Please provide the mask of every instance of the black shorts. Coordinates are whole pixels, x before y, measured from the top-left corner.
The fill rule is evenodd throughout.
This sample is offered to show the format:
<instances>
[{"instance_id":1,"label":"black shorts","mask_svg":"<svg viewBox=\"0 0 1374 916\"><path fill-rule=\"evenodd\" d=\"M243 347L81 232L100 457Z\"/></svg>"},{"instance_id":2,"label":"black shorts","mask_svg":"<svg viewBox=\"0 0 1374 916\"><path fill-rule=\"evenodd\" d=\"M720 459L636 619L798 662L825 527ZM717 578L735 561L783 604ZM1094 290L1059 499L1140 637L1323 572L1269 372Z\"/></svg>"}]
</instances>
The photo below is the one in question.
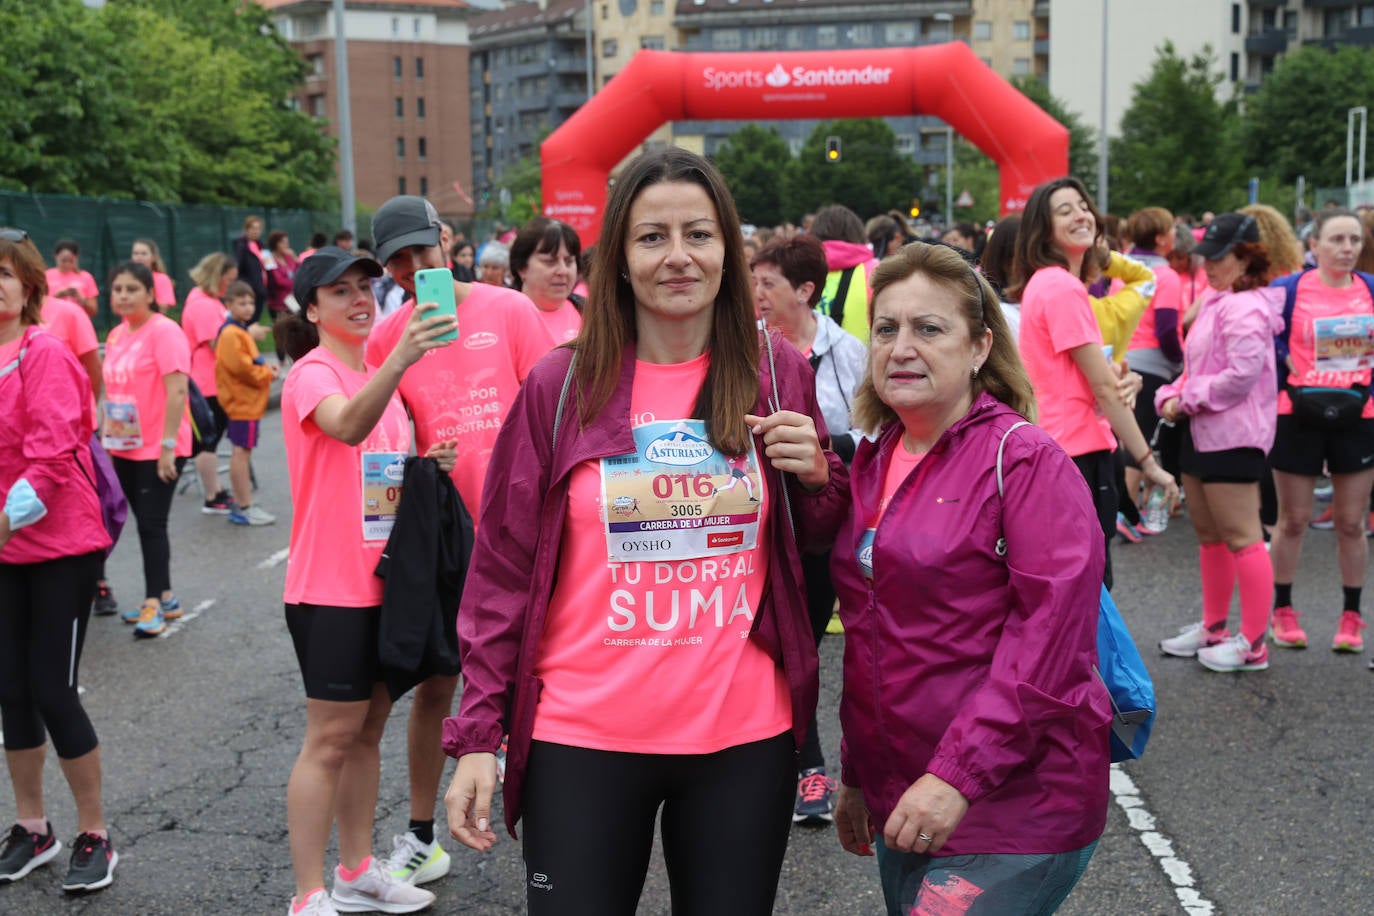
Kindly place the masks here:
<instances>
[{"instance_id":1,"label":"black shorts","mask_svg":"<svg viewBox=\"0 0 1374 916\"><path fill-rule=\"evenodd\" d=\"M1374 469L1374 419L1361 419L1349 430L1325 431L1305 425L1290 415L1279 415L1275 443L1269 457L1270 465L1274 470L1301 476L1316 477L1323 473L1323 463L1330 474L1348 474Z\"/></svg>"},{"instance_id":2,"label":"black shorts","mask_svg":"<svg viewBox=\"0 0 1374 916\"><path fill-rule=\"evenodd\" d=\"M1260 448L1234 448L1208 452L1201 452L1196 449L1191 434L1189 420L1181 418L1177 424L1182 436L1180 451L1180 466L1182 473L1198 479L1205 483L1254 483L1263 479L1268 473L1266 457Z\"/></svg>"},{"instance_id":3,"label":"black shorts","mask_svg":"<svg viewBox=\"0 0 1374 916\"><path fill-rule=\"evenodd\" d=\"M285 613L308 698L344 702L366 701L371 698L375 684L382 679L378 657L378 635L381 607L340 607L303 604L285 604Z\"/></svg>"},{"instance_id":4,"label":"black shorts","mask_svg":"<svg viewBox=\"0 0 1374 916\"><path fill-rule=\"evenodd\" d=\"M211 395L204 397L213 414L216 434L216 442L223 438L229 424L229 419L226 413L220 405L216 396ZM193 441L193 457L207 450L201 448L198 442Z\"/></svg>"}]
</instances>

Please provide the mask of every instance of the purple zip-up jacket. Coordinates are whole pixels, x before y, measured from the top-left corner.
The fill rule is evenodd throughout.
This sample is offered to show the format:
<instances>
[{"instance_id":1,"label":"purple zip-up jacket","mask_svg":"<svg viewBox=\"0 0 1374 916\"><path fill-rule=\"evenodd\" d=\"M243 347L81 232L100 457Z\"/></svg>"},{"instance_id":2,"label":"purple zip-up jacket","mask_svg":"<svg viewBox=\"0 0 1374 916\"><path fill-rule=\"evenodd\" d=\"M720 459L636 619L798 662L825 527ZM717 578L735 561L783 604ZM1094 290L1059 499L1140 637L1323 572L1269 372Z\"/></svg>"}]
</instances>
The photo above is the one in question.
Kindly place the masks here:
<instances>
[{"instance_id":1,"label":"purple zip-up jacket","mask_svg":"<svg viewBox=\"0 0 1374 916\"><path fill-rule=\"evenodd\" d=\"M626 349L615 393L588 427L579 425L577 384L569 389L555 447L552 438L554 419L573 350L558 347L537 363L521 388L500 431L488 468L477 537L457 621L464 682L458 715L443 721L443 747L448 756L497 751L504 734L510 734L503 793L506 826L514 838L535 714L542 683L532 674L556 576L577 572L557 568L572 470L583 461L633 452L630 412L635 356L633 344ZM831 481L818 493L807 493L793 476L787 479L797 537L793 538L784 521L780 495L766 516L770 543L768 585L755 618L752 636L782 667L790 688L794 739L799 747L817 704L818 660L807 611L798 550L823 551L832 541L848 504L847 472L839 457L827 450ZM816 398L814 375L804 356L773 333L773 345L782 407L812 416L822 444L829 440ZM772 387L766 353L760 355L760 392L753 413L766 416ZM783 480L769 462L763 461L767 492L781 495Z\"/></svg>"},{"instance_id":2,"label":"purple zip-up jacket","mask_svg":"<svg viewBox=\"0 0 1374 916\"><path fill-rule=\"evenodd\" d=\"M853 551L881 500L888 455L899 445L902 425L890 423L875 442L860 442L851 470L852 510L837 539L831 562L846 633L841 707L843 783L861 789L879 833L903 793L927 771L948 782L968 799L971 807L937 855L1057 853L1079 849L1102 835L1107 811L1110 709L1108 695L1094 673L1099 598L1105 547L1089 490L1067 453L1038 426L1022 426L1008 436L1003 459L1005 498L999 497L995 471L997 448L1005 432L1023 417L983 392L966 415L949 428L895 493L875 532L872 585L862 577ZM1001 537L1007 539L1004 558L995 549Z\"/></svg>"},{"instance_id":3,"label":"purple zip-up jacket","mask_svg":"<svg viewBox=\"0 0 1374 916\"><path fill-rule=\"evenodd\" d=\"M1157 412L1170 397L1179 397L1178 410L1190 419L1189 430L1198 452L1211 452L1247 447L1269 452L1274 443L1277 419L1277 396L1275 336L1283 330L1283 289L1263 287L1241 292L1209 290L1185 342L1185 369L1178 379L1159 388L1154 399Z\"/></svg>"}]
</instances>

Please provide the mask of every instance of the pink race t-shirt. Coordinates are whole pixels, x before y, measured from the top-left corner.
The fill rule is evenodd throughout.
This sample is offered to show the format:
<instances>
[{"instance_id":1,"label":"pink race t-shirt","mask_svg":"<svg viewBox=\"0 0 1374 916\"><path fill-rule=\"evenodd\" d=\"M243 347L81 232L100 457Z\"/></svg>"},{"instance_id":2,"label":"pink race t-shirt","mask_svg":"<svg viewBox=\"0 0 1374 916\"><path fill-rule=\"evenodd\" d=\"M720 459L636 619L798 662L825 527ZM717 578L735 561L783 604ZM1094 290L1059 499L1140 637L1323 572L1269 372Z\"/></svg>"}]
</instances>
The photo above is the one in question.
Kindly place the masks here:
<instances>
[{"instance_id":1,"label":"pink race t-shirt","mask_svg":"<svg viewBox=\"0 0 1374 916\"><path fill-rule=\"evenodd\" d=\"M175 306L176 302L174 287L170 277L164 273L153 271L154 285L154 297L156 304L164 308Z\"/></svg>"},{"instance_id":2,"label":"pink race t-shirt","mask_svg":"<svg viewBox=\"0 0 1374 916\"><path fill-rule=\"evenodd\" d=\"M571 340L580 332L582 324L582 316L570 300L565 300L558 308L551 310L537 308L538 315L548 335L548 350Z\"/></svg>"},{"instance_id":3,"label":"pink race t-shirt","mask_svg":"<svg viewBox=\"0 0 1374 916\"><path fill-rule=\"evenodd\" d=\"M99 348L98 338L90 318L84 308L69 300L49 295L45 298L41 311L42 324L52 333L66 344L73 354L79 358Z\"/></svg>"},{"instance_id":4,"label":"pink race t-shirt","mask_svg":"<svg viewBox=\"0 0 1374 916\"><path fill-rule=\"evenodd\" d=\"M1156 333L1156 314L1163 310L1179 311L1188 304L1181 301L1181 292L1178 274L1165 264L1152 268L1156 281L1155 293L1137 325L1128 345L1128 350L1158 350L1160 346Z\"/></svg>"},{"instance_id":5,"label":"pink race t-shirt","mask_svg":"<svg viewBox=\"0 0 1374 916\"><path fill-rule=\"evenodd\" d=\"M1329 287L1322 283L1319 270L1309 270L1298 279L1293 311L1290 322L1289 353L1293 367L1286 380L1290 386L1349 387L1356 384L1369 385L1371 381L1369 363L1374 357L1374 337L1369 337L1370 328L1361 328L1353 334L1341 325L1374 314L1374 304L1367 286L1359 277L1352 275L1350 285L1340 288ZM1279 392L1278 414L1292 414L1292 405L1287 390ZM1374 401L1365 400L1362 418L1374 418ZM1358 361L1365 364L1365 368L1346 368ZM1352 343L1359 338L1363 343Z\"/></svg>"},{"instance_id":6,"label":"pink race t-shirt","mask_svg":"<svg viewBox=\"0 0 1374 916\"><path fill-rule=\"evenodd\" d=\"M99 292L96 282L90 273L84 270L75 272L64 272L54 267L45 271L49 295L54 295L70 288L76 288L82 297L93 298L98 297Z\"/></svg>"},{"instance_id":7,"label":"pink race t-shirt","mask_svg":"<svg viewBox=\"0 0 1374 916\"><path fill-rule=\"evenodd\" d=\"M160 313L152 313L139 329L134 329L125 321L116 326L107 336L103 370L105 392L103 405L102 443L112 455L131 460L155 460L160 457L167 398L164 376L173 373L189 373L190 357L185 338L176 323ZM192 436L189 414L184 408L177 432L175 456L191 455Z\"/></svg>"},{"instance_id":8,"label":"pink race t-shirt","mask_svg":"<svg viewBox=\"0 0 1374 916\"><path fill-rule=\"evenodd\" d=\"M690 415L707 369L708 355L680 365L636 364L630 413L636 420L637 452L583 463L573 470L559 562L560 569L534 671L545 682L535 714L534 739L580 747L638 753L701 754L776 736L791 728L790 696L781 668L748 636L767 584L768 547L764 517L768 500L754 454L742 469L691 432L700 426L678 419ZM659 549L670 539L679 546L677 559L624 560L641 547ZM757 519L756 541L714 525L749 518ZM656 454L682 473L637 473ZM653 527L637 535L640 522Z\"/></svg>"},{"instance_id":9,"label":"pink race t-shirt","mask_svg":"<svg viewBox=\"0 0 1374 916\"><path fill-rule=\"evenodd\" d=\"M1069 351L1087 343L1101 348L1102 338L1083 283L1062 267L1055 266L1038 269L1026 285L1021 302L1021 328L1018 342L1024 364L1034 389L1039 410L1039 425L1049 433L1071 457L1102 450L1115 450L1116 442L1108 422L1099 409L1091 387Z\"/></svg>"},{"instance_id":10,"label":"pink race t-shirt","mask_svg":"<svg viewBox=\"0 0 1374 916\"><path fill-rule=\"evenodd\" d=\"M864 533L855 547L855 555L862 575L870 582L873 578L873 546L877 527L900 486L919 465L928 453L915 453L908 451L900 436L888 459L880 501Z\"/></svg>"},{"instance_id":11,"label":"pink race t-shirt","mask_svg":"<svg viewBox=\"0 0 1374 916\"><path fill-rule=\"evenodd\" d=\"M387 540L400 492L404 462L411 445L410 423L399 397L394 392L379 422L360 445L351 446L324 433L311 417L321 402L330 395L355 396L376 372L354 370L323 346L318 346L294 364L283 386L280 409L294 511L283 602L345 607L369 607L381 604L383 580L373 574Z\"/></svg>"},{"instance_id":12,"label":"pink race t-shirt","mask_svg":"<svg viewBox=\"0 0 1374 916\"><path fill-rule=\"evenodd\" d=\"M482 487L490 455L501 426L520 387L535 363L549 350L533 303L521 292L483 284L470 284L468 295L457 306L459 338L448 347L432 350L406 370L398 390L414 421L418 452L423 455L435 441L458 439L458 455L452 478L474 521L480 512ZM367 343L366 358L370 367L379 367L398 343L413 312L412 300L377 324Z\"/></svg>"},{"instance_id":13,"label":"pink race t-shirt","mask_svg":"<svg viewBox=\"0 0 1374 916\"><path fill-rule=\"evenodd\" d=\"M205 397L217 396L214 342L229 313L220 300L207 294L198 288L194 288L188 295L181 317L181 326L191 353L190 374Z\"/></svg>"}]
</instances>

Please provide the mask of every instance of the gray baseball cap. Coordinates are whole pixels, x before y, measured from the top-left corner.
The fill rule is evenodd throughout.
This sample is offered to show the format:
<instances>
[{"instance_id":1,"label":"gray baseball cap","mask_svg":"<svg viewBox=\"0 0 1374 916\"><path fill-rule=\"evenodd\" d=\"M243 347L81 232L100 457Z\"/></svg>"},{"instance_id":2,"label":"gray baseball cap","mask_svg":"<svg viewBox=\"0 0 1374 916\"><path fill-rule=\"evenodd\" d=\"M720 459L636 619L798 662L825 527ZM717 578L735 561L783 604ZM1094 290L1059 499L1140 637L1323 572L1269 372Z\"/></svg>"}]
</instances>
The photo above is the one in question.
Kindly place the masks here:
<instances>
[{"instance_id":1,"label":"gray baseball cap","mask_svg":"<svg viewBox=\"0 0 1374 916\"><path fill-rule=\"evenodd\" d=\"M423 197L404 195L391 198L376 211L372 219L372 234L378 260L383 266L401 249L419 245L429 247L439 245L441 236L440 218L434 207Z\"/></svg>"},{"instance_id":2,"label":"gray baseball cap","mask_svg":"<svg viewBox=\"0 0 1374 916\"><path fill-rule=\"evenodd\" d=\"M357 256L336 246L327 246L319 249L304 260L300 262L293 279L293 294L302 308L310 301L312 292L315 288L333 283L354 265L360 267L368 277L376 278L382 275L382 266L370 258Z\"/></svg>"}]
</instances>

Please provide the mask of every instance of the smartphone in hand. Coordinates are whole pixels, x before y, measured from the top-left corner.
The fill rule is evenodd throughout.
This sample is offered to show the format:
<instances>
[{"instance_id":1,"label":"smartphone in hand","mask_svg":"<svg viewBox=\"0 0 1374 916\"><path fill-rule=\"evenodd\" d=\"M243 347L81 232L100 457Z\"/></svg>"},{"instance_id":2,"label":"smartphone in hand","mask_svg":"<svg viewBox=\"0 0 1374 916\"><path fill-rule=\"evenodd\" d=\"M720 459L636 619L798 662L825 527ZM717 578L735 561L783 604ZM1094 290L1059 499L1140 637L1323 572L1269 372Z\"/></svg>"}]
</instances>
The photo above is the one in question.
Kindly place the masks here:
<instances>
[{"instance_id":1,"label":"smartphone in hand","mask_svg":"<svg viewBox=\"0 0 1374 916\"><path fill-rule=\"evenodd\" d=\"M456 304L453 274L448 268L430 268L421 270L415 273L415 294L417 304L433 302L439 307L426 313L427 318L441 315L456 316ZM457 339L457 328L433 339L441 341L452 341Z\"/></svg>"}]
</instances>

